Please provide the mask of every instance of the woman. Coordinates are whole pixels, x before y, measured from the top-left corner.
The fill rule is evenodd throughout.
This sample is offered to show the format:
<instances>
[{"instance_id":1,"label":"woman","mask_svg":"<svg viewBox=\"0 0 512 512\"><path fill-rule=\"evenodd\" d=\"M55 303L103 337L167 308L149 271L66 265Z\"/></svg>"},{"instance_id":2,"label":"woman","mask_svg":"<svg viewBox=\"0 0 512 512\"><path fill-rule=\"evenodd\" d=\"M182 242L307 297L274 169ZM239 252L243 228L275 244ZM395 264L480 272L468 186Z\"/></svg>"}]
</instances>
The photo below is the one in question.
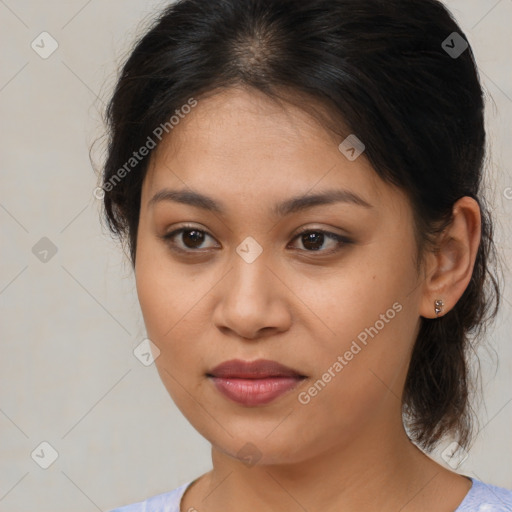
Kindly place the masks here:
<instances>
[{"instance_id":1,"label":"woman","mask_svg":"<svg viewBox=\"0 0 512 512\"><path fill-rule=\"evenodd\" d=\"M494 256L492 221L480 191L485 141L483 100L473 55L462 31L440 2L429 0L184 0L169 6L137 44L123 68L108 110L110 142L103 178L105 216L111 230L128 243L141 307L156 366L165 387L186 418L212 445L212 470L172 491L117 510L122 512L191 511L439 511L512 510L512 492L451 471L426 455L436 446L446 446L442 456L453 469L471 446L473 433L469 396L471 383L466 358L499 305L499 290L491 266Z\"/></svg>"}]
</instances>

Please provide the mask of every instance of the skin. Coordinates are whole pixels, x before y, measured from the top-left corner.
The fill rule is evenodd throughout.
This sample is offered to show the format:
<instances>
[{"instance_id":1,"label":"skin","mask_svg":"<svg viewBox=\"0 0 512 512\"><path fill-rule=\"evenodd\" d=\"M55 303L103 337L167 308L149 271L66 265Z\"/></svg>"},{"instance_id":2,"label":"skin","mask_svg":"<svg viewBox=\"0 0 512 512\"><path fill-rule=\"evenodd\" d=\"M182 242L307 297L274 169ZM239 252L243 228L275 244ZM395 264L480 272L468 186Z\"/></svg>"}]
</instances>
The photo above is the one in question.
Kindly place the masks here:
<instances>
[{"instance_id":1,"label":"skin","mask_svg":"<svg viewBox=\"0 0 512 512\"><path fill-rule=\"evenodd\" d=\"M427 253L421 273L416 270L412 209L405 193L381 180L363 155L350 162L337 147L343 139L328 132L306 113L290 105L282 109L254 90L233 88L205 98L166 137L153 155L142 189L135 269L137 291L148 336L161 352L155 362L166 389L186 418L212 445L212 470L196 480L183 496L181 511L353 511L454 511L471 487L470 481L438 465L410 442L402 425L400 401L413 344L423 317L434 318L434 299L444 299L444 314L453 307L469 283L480 238L480 214L477 202L466 196L454 204L454 221L439 240L439 251ZM277 361L308 376L299 386L264 406L248 407L234 403L219 393L205 374L218 364L233 358L252 360L263 358ZM397 302L402 308L307 405L299 402L298 395L311 387L353 343L364 329L372 326ZM271 213L274 205L295 196L318 193L330 189L347 189L363 198L371 208L345 202L321 205L279 217ZM148 202L163 188L200 192L223 204L223 214L172 201ZM347 236L352 242L341 246L336 253L325 254L338 245L326 236L315 245L296 233L301 226ZM264 250L253 263L246 262L235 250L250 235ZM167 240L161 237L185 225L206 232L205 238L194 243L189 232ZM259 459L253 466L242 460L247 451Z\"/></svg>"}]
</instances>

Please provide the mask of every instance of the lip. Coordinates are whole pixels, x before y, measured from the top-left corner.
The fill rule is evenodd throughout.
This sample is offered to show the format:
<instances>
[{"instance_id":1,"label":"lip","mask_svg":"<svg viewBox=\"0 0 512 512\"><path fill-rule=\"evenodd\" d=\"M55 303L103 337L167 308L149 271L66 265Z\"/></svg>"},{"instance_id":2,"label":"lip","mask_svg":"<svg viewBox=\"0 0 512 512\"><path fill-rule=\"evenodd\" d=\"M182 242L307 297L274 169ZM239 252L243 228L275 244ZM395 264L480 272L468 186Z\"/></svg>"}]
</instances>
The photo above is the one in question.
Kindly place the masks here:
<instances>
[{"instance_id":1,"label":"lip","mask_svg":"<svg viewBox=\"0 0 512 512\"><path fill-rule=\"evenodd\" d=\"M233 401L246 406L254 406L267 404L294 388L306 377L298 372L275 361L261 359L253 361L245 361L236 359L223 362L206 374L214 384L217 390Z\"/></svg>"}]
</instances>

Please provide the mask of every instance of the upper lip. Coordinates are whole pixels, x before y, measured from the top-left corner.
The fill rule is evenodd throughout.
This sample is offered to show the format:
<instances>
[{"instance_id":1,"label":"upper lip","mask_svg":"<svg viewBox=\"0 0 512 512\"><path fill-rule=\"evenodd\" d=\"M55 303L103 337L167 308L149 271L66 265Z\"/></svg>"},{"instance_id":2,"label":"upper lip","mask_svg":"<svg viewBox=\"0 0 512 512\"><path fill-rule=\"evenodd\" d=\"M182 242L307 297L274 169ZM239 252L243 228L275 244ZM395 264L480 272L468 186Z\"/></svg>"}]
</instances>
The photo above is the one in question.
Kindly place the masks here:
<instances>
[{"instance_id":1,"label":"upper lip","mask_svg":"<svg viewBox=\"0 0 512 512\"><path fill-rule=\"evenodd\" d=\"M209 376L225 378L240 378L253 379L275 377L305 377L295 370L285 366L275 361L262 359L252 361L248 361L233 359L222 363L218 365L206 374Z\"/></svg>"}]
</instances>

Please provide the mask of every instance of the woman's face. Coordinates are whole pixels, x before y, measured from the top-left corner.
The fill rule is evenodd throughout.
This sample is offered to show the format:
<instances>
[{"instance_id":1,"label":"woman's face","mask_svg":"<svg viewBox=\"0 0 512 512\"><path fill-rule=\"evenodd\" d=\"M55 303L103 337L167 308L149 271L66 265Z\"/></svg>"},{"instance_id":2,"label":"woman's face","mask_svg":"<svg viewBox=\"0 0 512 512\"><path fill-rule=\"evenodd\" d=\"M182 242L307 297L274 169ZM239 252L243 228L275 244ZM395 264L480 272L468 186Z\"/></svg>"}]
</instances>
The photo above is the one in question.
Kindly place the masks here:
<instances>
[{"instance_id":1,"label":"woman's face","mask_svg":"<svg viewBox=\"0 0 512 512\"><path fill-rule=\"evenodd\" d=\"M402 428L400 399L412 346L418 330L422 285L416 271L412 210L403 192L382 182L363 155L351 161L338 147L341 142L296 108L281 109L257 93L233 88L201 101L175 126L153 156L143 185L135 267L137 290L149 338L161 351L155 362L164 385L189 422L219 451L241 459L248 456L262 463L295 463L367 439L380 443ZM235 359L244 361L271 360L294 370L301 378L285 377L269 370L257 379L233 371L212 378L213 369L221 363ZM323 194L333 194L334 201L321 200ZM188 230L163 239L180 228Z\"/></svg>"}]
</instances>

